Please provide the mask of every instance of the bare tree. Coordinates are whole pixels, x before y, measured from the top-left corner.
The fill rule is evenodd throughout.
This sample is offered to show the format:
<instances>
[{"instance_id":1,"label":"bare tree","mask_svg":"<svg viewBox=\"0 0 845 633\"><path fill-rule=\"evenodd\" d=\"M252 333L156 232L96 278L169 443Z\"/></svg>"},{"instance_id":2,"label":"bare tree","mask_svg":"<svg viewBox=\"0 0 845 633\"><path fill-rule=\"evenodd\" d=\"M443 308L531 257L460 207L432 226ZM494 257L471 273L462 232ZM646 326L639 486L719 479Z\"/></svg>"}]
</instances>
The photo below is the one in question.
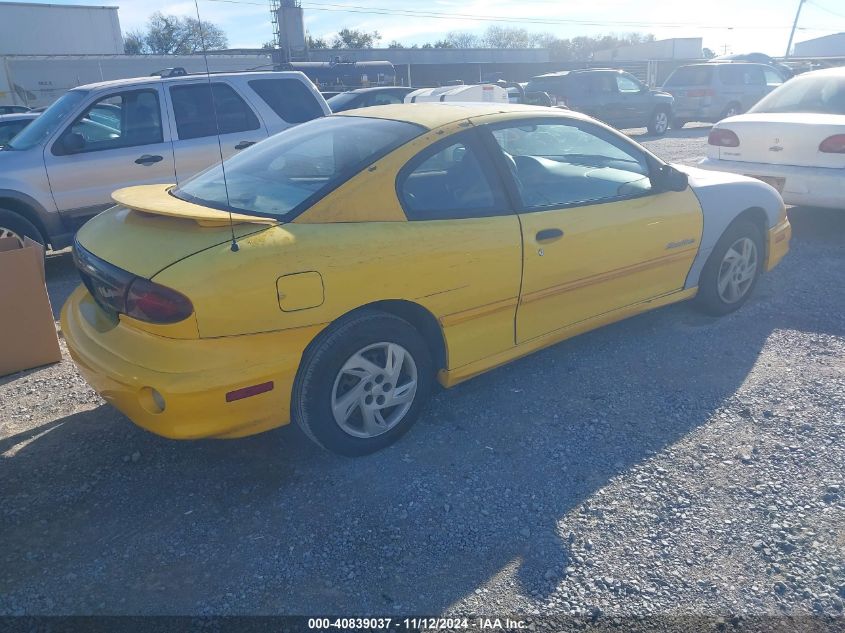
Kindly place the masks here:
<instances>
[{"instance_id":1,"label":"bare tree","mask_svg":"<svg viewBox=\"0 0 845 633\"><path fill-rule=\"evenodd\" d=\"M492 25L487 28L483 40L484 45L489 48L530 48L532 44L532 36L526 29L513 27L507 27Z\"/></svg>"},{"instance_id":2,"label":"bare tree","mask_svg":"<svg viewBox=\"0 0 845 633\"><path fill-rule=\"evenodd\" d=\"M481 43L481 38L477 35L468 31L451 31L446 34L445 41L449 42L452 48L458 48L462 49L479 47Z\"/></svg>"},{"instance_id":3,"label":"bare tree","mask_svg":"<svg viewBox=\"0 0 845 633\"><path fill-rule=\"evenodd\" d=\"M656 39L653 34L632 33L589 36L580 36L569 39L565 38L561 39L549 33L533 34L533 46L548 48L551 53L551 58L556 61L585 61L591 59L592 55L597 51L615 48L619 46L632 45L650 42Z\"/></svg>"}]
</instances>

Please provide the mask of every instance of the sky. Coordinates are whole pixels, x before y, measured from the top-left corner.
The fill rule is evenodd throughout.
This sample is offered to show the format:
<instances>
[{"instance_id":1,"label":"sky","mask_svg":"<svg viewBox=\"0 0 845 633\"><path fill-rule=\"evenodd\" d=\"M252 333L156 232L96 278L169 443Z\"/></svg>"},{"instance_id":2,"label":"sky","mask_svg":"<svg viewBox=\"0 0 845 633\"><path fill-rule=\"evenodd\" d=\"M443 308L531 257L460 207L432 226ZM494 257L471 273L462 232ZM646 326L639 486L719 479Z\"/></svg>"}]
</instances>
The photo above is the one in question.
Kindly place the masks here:
<instances>
[{"instance_id":1,"label":"sky","mask_svg":"<svg viewBox=\"0 0 845 633\"><path fill-rule=\"evenodd\" d=\"M406 45L434 42L450 31L470 31L481 35L489 25L521 27L530 31L550 32L559 37L632 32L652 33L659 39L675 37L703 37L703 44L718 54L756 51L783 56L799 0L485 0L302 0L307 30L312 36L330 39L334 33L345 27L379 32L382 36L381 45L397 40ZM201 18L220 26L227 34L230 47L257 47L273 38L268 0L198 0ZM169 14L197 16L194 0L44 0L54 4L81 4L119 6L119 19L124 32L143 26L150 14L157 11ZM845 4L840 0L805 0L795 37L797 42L845 30Z\"/></svg>"}]
</instances>

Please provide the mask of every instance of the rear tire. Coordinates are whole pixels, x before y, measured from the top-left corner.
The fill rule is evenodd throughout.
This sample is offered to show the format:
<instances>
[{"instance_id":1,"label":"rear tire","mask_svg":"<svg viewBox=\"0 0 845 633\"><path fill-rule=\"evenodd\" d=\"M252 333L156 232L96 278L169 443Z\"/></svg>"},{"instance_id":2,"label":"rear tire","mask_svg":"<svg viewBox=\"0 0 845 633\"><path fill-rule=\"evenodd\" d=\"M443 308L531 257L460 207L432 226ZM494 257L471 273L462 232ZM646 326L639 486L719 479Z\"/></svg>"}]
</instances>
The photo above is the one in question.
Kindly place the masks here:
<instances>
[{"instance_id":1,"label":"rear tire","mask_svg":"<svg viewBox=\"0 0 845 633\"><path fill-rule=\"evenodd\" d=\"M763 268L765 253L762 234L758 226L748 219L738 219L727 228L713 250L701 273L696 303L702 311L713 316L722 316L739 309L750 297L756 285Z\"/></svg>"},{"instance_id":2,"label":"rear tire","mask_svg":"<svg viewBox=\"0 0 845 633\"><path fill-rule=\"evenodd\" d=\"M678 118L673 118L671 124L672 129L679 130L683 128L688 122L688 121Z\"/></svg>"},{"instance_id":3,"label":"rear tire","mask_svg":"<svg viewBox=\"0 0 845 633\"><path fill-rule=\"evenodd\" d=\"M375 452L397 441L415 422L431 390L434 374L433 365L426 341L412 325L397 316L372 310L363 310L328 327L306 350L294 383L291 408L292 418L312 441L333 452L348 456L360 456Z\"/></svg>"},{"instance_id":4,"label":"rear tire","mask_svg":"<svg viewBox=\"0 0 845 633\"><path fill-rule=\"evenodd\" d=\"M27 237L45 246L46 249L45 241L38 228L25 218L16 212L0 208L0 237L9 237L17 239L23 245L23 238Z\"/></svg>"},{"instance_id":5,"label":"rear tire","mask_svg":"<svg viewBox=\"0 0 845 633\"><path fill-rule=\"evenodd\" d=\"M670 124L670 116L668 111L664 108L658 107L653 112L648 122L647 127L649 134L656 136L662 136L666 134Z\"/></svg>"}]
</instances>

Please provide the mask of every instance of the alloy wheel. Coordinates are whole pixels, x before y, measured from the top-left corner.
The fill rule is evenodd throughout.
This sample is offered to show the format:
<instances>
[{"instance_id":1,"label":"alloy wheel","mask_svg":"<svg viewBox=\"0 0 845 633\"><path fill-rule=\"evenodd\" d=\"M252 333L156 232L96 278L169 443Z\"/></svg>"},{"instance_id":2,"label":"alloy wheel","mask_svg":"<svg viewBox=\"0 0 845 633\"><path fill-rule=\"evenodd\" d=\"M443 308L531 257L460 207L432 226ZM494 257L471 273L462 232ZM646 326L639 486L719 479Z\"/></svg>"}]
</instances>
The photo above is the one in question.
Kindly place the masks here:
<instances>
[{"instance_id":1,"label":"alloy wheel","mask_svg":"<svg viewBox=\"0 0 845 633\"><path fill-rule=\"evenodd\" d=\"M735 241L727 251L721 263L718 276L718 291L720 299L729 305L741 300L749 291L754 281L758 267L758 249L752 238L744 237Z\"/></svg>"},{"instance_id":2,"label":"alloy wheel","mask_svg":"<svg viewBox=\"0 0 845 633\"><path fill-rule=\"evenodd\" d=\"M417 389L417 366L411 354L401 345L391 342L380 342L366 346L351 356L340 369L334 382L331 399L331 408L336 423L347 434L362 438L372 438L387 432L401 422L413 404Z\"/></svg>"},{"instance_id":3,"label":"alloy wheel","mask_svg":"<svg viewBox=\"0 0 845 633\"><path fill-rule=\"evenodd\" d=\"M655 132L658 134L664 134L668 128L669 124L669 117L664 111L660 111L655 114L654 125Z\"/></svg>"},{"instance_id":4,"label":"alloy wheel","mask_svg":"<svg viewBox=\"0 0 845 633\"><path fill-rule=\"evenodd\" d=\"M0 238L9 238L16 239L21 246L23 246L24 241L22 237L17 233L11 229L1 226L0 227Z\"/></svg>"}]
</instances>

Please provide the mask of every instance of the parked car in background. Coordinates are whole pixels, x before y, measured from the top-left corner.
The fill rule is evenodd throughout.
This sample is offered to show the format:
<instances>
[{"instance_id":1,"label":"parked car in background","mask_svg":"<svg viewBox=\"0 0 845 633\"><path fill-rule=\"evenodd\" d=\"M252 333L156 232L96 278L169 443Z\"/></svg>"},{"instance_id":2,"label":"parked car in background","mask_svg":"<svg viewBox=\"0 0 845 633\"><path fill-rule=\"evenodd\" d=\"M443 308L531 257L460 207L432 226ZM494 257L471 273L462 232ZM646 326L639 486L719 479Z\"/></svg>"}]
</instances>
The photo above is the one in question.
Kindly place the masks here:
<instances>
[{"instance_id":1,"label":"parked car in background","mask_svg":"<svg viewBox=\"0 0 845 633\"><path fill-rule=\"evenodd\" d=\"M382 87L376 87L362 88L340 93L328 99L327 102L333 113L359 108L402 103L406 95L417 90L416 88L399 86L386 86Z\"/></svg>"},{"instance_id":2,"label":"parked car in background","mask_svg":"<svg viewBox=\"0 0 845 633\"><path fill-rule=\"evenodd\" d=\"M665 92L650 89L633 75L622 70L608 69L585 69L550 73L534 77L527 83L526 92L545 92L558 104L585 113L618 128L647 127L650 134L663 135L667 131L673 110L673 97Z\"/></svg>"},{"instance_id":3,"label":"parked car in background","mask_svg":"<svg viewBox=\"0 0 845 633\"><path fill-rule=\"evenodd\" d=\"M777 61L768 55L757 52L742 54L731 54L718 56L708 60L710 63L725 62L736 62L741 61L765 64L775 68L782 76L785 80L794 76L793 68L786 64Z\"/></svg>"},{"instance_id":4,"label":"parked car in background","mask_svg":"<svg viewBox=\"0 0 845 633\"><path fill-rule=\"evenodd\" d=\"M0 115L14 114L30 112L30 108L26 106L16 105L0 105Z\"/></svg>"},{"instance_id":5,"label":"parked car in background","mask_svg":"<svg viewBox=\"0 0 845 633\"><path fill-rule=\"evenodd\" d=\"M37 113L24 112L26 113L6 114L0 115L0 147L5 145L16 135L26 127L35 119L40 115Z\"/></svg>"},{"instance_id":6,"label":"parked car in background","mask_svg":"<svg viewBox=\"0 0 845 633\"><path fill-rule=\"evenodd\" d=\"M845 209L845 67L810 72L796 77L775 90L744 114L722 120L713 127L708 138L708 155L700 164L702 168L751 175L772 185L787 203Z\"/></svg>"},{"instance_id":7,"label":"parked car in background","mask_svg":"<svg viewBox=\"0 0 845 633\"><path fill-rule=\"evenodd\" d=\"M746 111L764 96L783 83L785 79L775 68L764 64L737 62L707 62L681 66L673 71L663 84L663 90L675 97L672 126L678 130L690 121L714 122Z\"/></svg>"},{"instance_id":8,"label":"parked car in background","mask_svg":"<svg viewBox=\"0 0 845 633\"><path fill-rule=\"evenodd\" d=\"M62 333L81 373L103 398L145 429L170 438L241 437L293 422L323 447L349 456L370 453L397 441L419 415L435 380L448 387L572 336L648 310L695 297L701 309L718 316L737 310L750 297L761 274L773 268L789 249L790 226L782 200L771 188L753 179L669 165L626 136L582 114L554 108L496 103L420 103L375 107L315 120L281 133L227 161L208 170L174 189L162 184L116 191L118 206L98 216L79 231L73 253L85 285L76 289L62 308Z\"/></svg>"},{"instance_id":9,"label":"parked car in background","mask_svg":"<svg viewBox=\"0 0 845 633\"><path fill-rule=\"evenodd\" d=\"M110 194L119 187L140 184L182 182L223 157L229 156L295 124L330 114L329 107L309 79L300 72L243 72L162 77L145 77L104 82L71 89L5 146L0 154L0 231L31 238L57 249L69 245L74 231L90 217L112 205Z\"/></svg>"}]
</instances>

